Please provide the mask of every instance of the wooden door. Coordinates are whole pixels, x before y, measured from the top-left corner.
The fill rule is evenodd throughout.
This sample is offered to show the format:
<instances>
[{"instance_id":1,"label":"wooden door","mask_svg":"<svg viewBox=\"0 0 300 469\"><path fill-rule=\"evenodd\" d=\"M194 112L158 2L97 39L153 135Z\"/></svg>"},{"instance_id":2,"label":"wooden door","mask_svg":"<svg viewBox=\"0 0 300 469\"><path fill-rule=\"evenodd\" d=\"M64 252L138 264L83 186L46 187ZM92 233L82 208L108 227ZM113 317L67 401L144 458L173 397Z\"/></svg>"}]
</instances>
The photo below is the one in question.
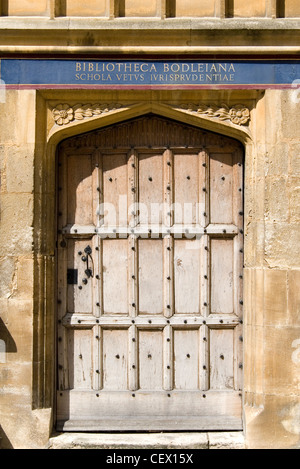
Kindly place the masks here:
<instances>
[{"instance_id":1,"label":"wooden door","mask_svg":"<svg viewBox=\"0 0 300 469\"><path fill-rule=\"evenodd\" d=\"M243 156L241 144L227 138L155 116L150 115L70 139L62 143L59 150L58 247L58 359L57 429L69 431L156 430L238 430L242 428L242 280L243 258Z\"/></svg>"}]
</instances>

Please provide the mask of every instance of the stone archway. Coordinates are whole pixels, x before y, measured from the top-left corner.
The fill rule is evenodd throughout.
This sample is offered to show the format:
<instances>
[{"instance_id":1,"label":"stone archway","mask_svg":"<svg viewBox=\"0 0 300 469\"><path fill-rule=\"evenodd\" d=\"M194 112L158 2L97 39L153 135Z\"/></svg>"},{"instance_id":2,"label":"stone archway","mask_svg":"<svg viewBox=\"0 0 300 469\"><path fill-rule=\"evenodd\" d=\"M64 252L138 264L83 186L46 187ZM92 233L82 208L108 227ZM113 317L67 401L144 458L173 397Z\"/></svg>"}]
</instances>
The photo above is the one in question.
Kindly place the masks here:
<instances>
[{"instance_id":1,"label":"stone archway","mask_svg":"<svg viewBox=\"0 0 300 469\"><path fill-rule=\"evenodd\" d=\"M242 311L243 178L241 145L231 139L184 124L150 114L66 140L60 147L58 270L58 316L59 376L57 397L58 407L58 428L76 430L209 430L242 428L242 364L241 333ZM126 213L130 204L144 203L149 210L150 203L167 205L156 225L133 212L116 224L102 219L95 209L102 201L117 206L115 196L128 196ZM178 204L192 204L192 217L188 224L178 209ZM117 284L117 296L112 292Z\"/></svg>"}]
</instances>

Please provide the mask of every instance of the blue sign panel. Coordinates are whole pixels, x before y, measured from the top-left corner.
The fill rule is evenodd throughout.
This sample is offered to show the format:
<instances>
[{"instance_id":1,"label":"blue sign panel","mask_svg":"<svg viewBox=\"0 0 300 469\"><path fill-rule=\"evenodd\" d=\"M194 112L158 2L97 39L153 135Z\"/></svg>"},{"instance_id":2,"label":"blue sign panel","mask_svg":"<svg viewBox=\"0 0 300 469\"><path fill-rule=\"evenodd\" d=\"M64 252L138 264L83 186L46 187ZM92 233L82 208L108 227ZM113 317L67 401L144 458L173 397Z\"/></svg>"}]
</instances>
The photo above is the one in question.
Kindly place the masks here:
<instances>
[{"instance_id":1,"label":"blue sign panel","mask_svg":"<svg viewBox=\"0 0 300 469\"><path fill-rule=\"evenodd\" d=\"M136 60L132 61L122 60L91 60L25 59L1 59L1 80L10 87L55 88L59 87L82 88L121 88L125 87L136 88L148 88L167 87L184 88L188 87L197 88L239 88L258 87L262 88L277 87L291 87L300 80L300 61L274 61L270 60L244 61L221 61L181 60L177 61L165 60Z\"/></svg>"}]
</instances>

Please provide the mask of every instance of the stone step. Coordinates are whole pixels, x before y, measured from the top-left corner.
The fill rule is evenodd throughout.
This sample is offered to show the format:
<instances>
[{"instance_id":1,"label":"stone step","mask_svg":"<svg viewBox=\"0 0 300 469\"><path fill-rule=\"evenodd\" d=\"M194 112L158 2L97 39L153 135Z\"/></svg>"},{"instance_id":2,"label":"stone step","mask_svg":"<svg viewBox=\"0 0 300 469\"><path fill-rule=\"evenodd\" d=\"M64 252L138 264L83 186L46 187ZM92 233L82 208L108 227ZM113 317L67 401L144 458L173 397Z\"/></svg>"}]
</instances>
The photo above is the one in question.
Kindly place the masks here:
<instances>
[{"instance_id":1,"label":"stone step","mask_svg":"<svg viewBox=\"0 0 300 469\"><path fill-rule=\"evenodd\" d=\"M245 449L245 444L243 432L202 432L200 433L147 433L139 434L135 433L117 434L109 434L103 433L99 434L81 433L64 433L53 436L49 441L47 449L130 449L138 450L141 449L235 449Z\"/></svg>"}]
</instances>

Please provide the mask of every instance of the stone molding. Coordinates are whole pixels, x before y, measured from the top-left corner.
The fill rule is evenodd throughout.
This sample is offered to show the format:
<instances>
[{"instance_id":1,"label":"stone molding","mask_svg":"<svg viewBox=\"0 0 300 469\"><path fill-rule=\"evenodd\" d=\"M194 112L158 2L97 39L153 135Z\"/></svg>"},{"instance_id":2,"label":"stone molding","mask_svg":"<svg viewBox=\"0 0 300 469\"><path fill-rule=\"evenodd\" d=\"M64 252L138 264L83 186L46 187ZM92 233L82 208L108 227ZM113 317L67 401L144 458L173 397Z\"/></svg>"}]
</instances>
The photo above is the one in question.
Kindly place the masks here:
<instances>
[{"instance_id":1,"label":"stone molding","mask_svg":"<svg viewBox=\"0 0 300 469\"><path fill-rule=\"evenodd\" d=\"M229 121L233 124L240 126L249 124L250 118L250 110L245 106L241 104L234 105L230 107L228 105L224 104L219 105L213 104L208 105L204 104L198 104L191 103L187 104L182 104L179 109L186 111L193 114L197 114L211 118L218 119L222 121Z\"/></svg>"},{"instance_id":2,"label":"stone molding","mask_svg":"<svg viewBox=\"0 0 300 469\"><path fill-rule=\"evenodd\" d=\"M123 106L117 103L103 104L95 103L97 104L77 104L73 106L66 103L56 105L52 110L53 117L56 125L61 126L67 125L72 122L94 117L114 111L122 108Z\"/></svg>"},{"instance_id":3,"label":"stone molding","mask_svg":"<svg viewBox=\"0 0 300 469\"><path fill-rule=\"evenodd\" d=\"M212 119L217 119L221 121L230 121L230 123L240 126L247 126L250 120L250 110L245 105L237 104L230 107L225 104L218 105L216 104L200 104L190 103L188 104L181 104L178 108L174 107L174 109L181 111L185 111L191 114L195 114ZM66 103L56 105L52 110L53 117L56 125L59 126L64 126L76 121L81 121L90 118L95 117L124 108L124 106L118 103L102 104L77 104L73 106Z\"/></svg>"}]
</instances>

